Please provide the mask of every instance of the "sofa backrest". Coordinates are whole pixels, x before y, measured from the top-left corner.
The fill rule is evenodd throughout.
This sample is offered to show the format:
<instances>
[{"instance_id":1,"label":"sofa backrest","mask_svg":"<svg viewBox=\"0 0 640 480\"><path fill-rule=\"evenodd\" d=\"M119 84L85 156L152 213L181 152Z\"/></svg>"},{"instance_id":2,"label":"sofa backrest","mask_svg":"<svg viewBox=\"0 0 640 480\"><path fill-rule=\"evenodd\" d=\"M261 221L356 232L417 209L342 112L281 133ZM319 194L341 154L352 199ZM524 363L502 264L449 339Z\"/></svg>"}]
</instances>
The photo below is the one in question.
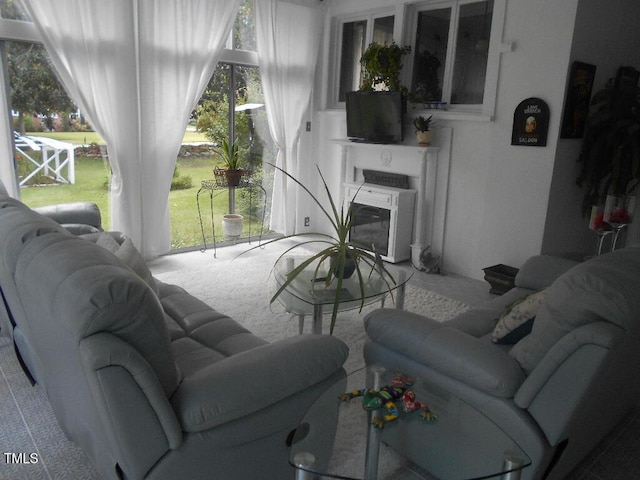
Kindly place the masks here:
<instances>
[{"instance_id":1,"label":"sofa backrest","mask_svg":"<svg viewBox=\"0 0 640 480\"><path fill-rule=\"evenodd\" d=\"M55 221L37 214L19 201L8 197L1 197L0 202L0 287L5 307L1 321L2 331L10 337L14 337L23 359L30 374L38 381L42 381L39 377L39 361L29 345L31 335L28 323L23 320L25 316L23 306L15 284L14 276L17 260L27 243L34 238L56 232L67 234L66 230Z\"/></svg>"},{"instance_id":2,"label":"sofa backrest","mask_svg":"<svg viewBox=\"0 0 640 480\"><path fill-rule=\"evenodd\" d=\"M167 396L172 394L178 383L178 373L170 349L169 335L164 319L164 313L157 297L148 285L110 252L90 241L70 235L51 234L33 240L27 244L18 261L15 278L20 294L30 301L24 306L30 323L37 336L37 347L55 355L63 354L44 332L48 331L60 338L68 338L71 343L77 345L85 338L97 333L106 332L116 336L130 345L147 361L157 376Z\"/></svg>"},{"instance_id":3,"label":"sofa backrest","mask_svg":"<svg viewBox=\"0 0 640 480\"><path fill-rule=\"evenodd\" d=\"M580 263L559 277L547 290L546 298L539 310L531 333L516 345L511 352L525 370L530 373L546 354L563 336L581 326L603 320L614 324L626 330L640 327L640 247L629 247Z\"/></svg>"}]
</instances>

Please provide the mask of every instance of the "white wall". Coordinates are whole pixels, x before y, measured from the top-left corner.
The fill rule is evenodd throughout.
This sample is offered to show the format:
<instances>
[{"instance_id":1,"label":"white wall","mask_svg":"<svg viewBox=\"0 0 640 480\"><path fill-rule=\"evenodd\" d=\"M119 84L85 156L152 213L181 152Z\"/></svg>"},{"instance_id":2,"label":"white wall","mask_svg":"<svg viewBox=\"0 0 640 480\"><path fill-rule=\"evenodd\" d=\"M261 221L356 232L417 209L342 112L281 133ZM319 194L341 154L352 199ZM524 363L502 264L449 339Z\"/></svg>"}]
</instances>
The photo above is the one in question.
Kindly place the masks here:
<instances>
[{"instance_id":1,"label":"white wall","mask_svg":"<svg viewBox=\"0 0 640 480\"><path fill-rule=\"evenodd\" d=\"M515 42L515 51L503 54L501 61L496 110L494 121L450 120L440 119L441 125L453 127L453 138L447 221L445 233L445 267L447 271L482 279L482 268L500 262L518 267L531 255L538 254L541 250L560 122L562 106L571 49L572 34L578 0L508 1L503 41ZM540 97L549 103L551 114L547 147L518 147L510 145L513 113L519 102L529 97ZM315 160L331 180L338 183L339 148L329 143L327 139L345 137L344 111L320 110L314 116ZM361 0L335 0L330 6L329 13L372 9L372 3ZM325 48L322 65L318 72L319 93L327 78L328 53ZM395 5L396 11L402 10L397 2L378 0L374 6Z\"/></svg>"},{"instance_id":2,"label":"white wall","mask_svg":"<svg viewBox=\"0 0 640 480\"><path fill-rule=\"evenodd\" d=\"M570 62L579 61L596 65L596 76L594 84L593 93L602 89L609 78L614 77L619 66L632 66L640 70L640 3L636 0L610 0L603 9L603 2L596 0L580 0L574 31ZM581 139L560 139L557 151L543 245L543 252L548 253L571 253L577 256L595 253L596 237L588 228L588 220L580 214L583 192L574 183L579 174L580 168L576 161L580 152ZM637 215L631 233L631 240L639 241L640 222Z\"/></svg>"}]
</instances>

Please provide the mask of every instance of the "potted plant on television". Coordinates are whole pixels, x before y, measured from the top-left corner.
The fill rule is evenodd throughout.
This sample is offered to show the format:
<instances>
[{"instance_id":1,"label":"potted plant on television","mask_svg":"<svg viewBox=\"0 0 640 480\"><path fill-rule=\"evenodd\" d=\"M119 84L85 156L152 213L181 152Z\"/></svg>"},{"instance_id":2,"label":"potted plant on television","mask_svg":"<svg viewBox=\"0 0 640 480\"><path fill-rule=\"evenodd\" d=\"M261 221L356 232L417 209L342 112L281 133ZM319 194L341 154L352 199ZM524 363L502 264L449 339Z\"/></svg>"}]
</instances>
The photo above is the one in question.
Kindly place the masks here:
<instances>
[{"instance_id":1,"label":"potted plant on television","mask_svg":"<svg viewBox=\"0 0 640 480\"><path fill-rule=\"evenodd\" d=\"M338 209L320 169L317 167L331 210L326 209L314 194L301 182L284 170L270 163L278 171L285 175L304 190L329 220L332 227L332 233L306 232L283 236L268 241L260 246L252 247L239 255L243 254L265 245L293 237L308 236L313 238L290 247L276 259L276 264L290 252L299 247L305 247L319 243L323 248L319 251L313 253L287 273L285 281L280 285L270 300L272 304L306 268L314 268L312 283L323 281L325 286L335 288L335 298L333 304L330 328L330 335L333 332L343 292L343 282L355 274L358 280L361 301L360 310L365 304L365 289L366 279L374 270L384 282L391 296L396 281L385 267L379 254L371 252L365 244L349 240L349 233L355 219L354 197L347 208L342 207Z\"/></svg>"},{"instance_id":2,"label":"potted plant on television","mask_svg":"<svg viewBox=\"0 0 640 480\"><path fill-rule=\"evenodd\" d=\"M217 149L214 149L214 152L222 161L224 169L214 169L214 173L217 177L222 175L226 178L226 182L229 187L237 187L240 183L244 171L240 167L240 159L237 140L229 142L227 139L223 139L221 143L221 148Z\"/></svg>"},{"instance_id":3,"label":"potted plant on television","mask_svg":"<svg viewBox=\"0 0 640 480\"><path fill-rule=\"evenodd\" d=\"M400 91L406 96L409 94L408 89L401 84L400 79L400 75L403 65L403 57L411 52L411 46L405 46L401 47L394 42L390 44L382 44L375 42L371 42L361 57L360 62L364 71L363 80L360 90L377 90Z\"/></svg>"},{"instance_id":4,"label":"potted plant on television","mask_svg":"<svg viewBox=\"0 0 640 480\"><path fill-rule=\"evenodd\" d=\"M427 117L420 115L414 118L413 123L416 130L415 132L418 144L422 146L427 146L431 144L433 140L433 133L430 129L433 122L432 120L432 116Z\"/></svg>"}]
</instances>

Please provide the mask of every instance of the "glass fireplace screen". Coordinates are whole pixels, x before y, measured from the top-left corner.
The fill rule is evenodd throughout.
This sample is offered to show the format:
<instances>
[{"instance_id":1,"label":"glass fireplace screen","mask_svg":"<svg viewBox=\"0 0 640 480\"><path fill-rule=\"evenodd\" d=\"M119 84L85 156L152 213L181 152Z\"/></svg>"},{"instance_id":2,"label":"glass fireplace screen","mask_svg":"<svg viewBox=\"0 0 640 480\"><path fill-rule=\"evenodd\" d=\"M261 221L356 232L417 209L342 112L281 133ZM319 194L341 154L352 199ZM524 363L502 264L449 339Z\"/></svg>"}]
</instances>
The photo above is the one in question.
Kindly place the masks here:
<instances>
[{"instance_id":1,"label":"glass fireplace screen","mask_svg":"<svg viewBox=\"0 0 640 480\"><path fill-rule=\"evenodd\" d=\"M360 243L364 245L369 249L385 256L389 254L389 240L391 213L390 209L381 208L373 206L360 204L355 202L353 204L355 216L350 232L350 241Z\"/></svg>"}]
</instances>

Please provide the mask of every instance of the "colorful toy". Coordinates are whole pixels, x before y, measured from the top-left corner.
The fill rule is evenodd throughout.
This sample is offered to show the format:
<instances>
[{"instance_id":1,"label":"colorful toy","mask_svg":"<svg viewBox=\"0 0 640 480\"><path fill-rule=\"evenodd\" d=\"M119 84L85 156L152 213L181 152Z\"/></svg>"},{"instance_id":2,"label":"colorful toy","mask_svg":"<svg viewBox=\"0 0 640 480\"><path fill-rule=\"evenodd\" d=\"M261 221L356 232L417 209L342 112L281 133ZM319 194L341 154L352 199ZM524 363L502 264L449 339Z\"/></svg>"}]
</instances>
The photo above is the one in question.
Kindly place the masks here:
<instances>
[{"instance_id":1,"label":"colorful toy","mask_svg":"<svg viewBox=\"0 0 640 480\"><path fill-rule=\"evenodd\" d=\"M409 388L413 385L413 379L405 374L397 374L392 378L391 385L384 386L377 390L373 389L363 389L351 391L346 393L341 396L341 401L348 402L354 398L359 397L363 397L363 408L368 411L373 411L383 409L381 415L372 417L372 424L377 428L383 428L385 424L397 420L400 416L400 412L397 403L400 402L402 406L402 411L406 413L411 413L419 410L422 418L428 421L434 420L438 416L432 412L427 404L416 401L416 396L414 391Z\"/></svg>"}]
</instances>

